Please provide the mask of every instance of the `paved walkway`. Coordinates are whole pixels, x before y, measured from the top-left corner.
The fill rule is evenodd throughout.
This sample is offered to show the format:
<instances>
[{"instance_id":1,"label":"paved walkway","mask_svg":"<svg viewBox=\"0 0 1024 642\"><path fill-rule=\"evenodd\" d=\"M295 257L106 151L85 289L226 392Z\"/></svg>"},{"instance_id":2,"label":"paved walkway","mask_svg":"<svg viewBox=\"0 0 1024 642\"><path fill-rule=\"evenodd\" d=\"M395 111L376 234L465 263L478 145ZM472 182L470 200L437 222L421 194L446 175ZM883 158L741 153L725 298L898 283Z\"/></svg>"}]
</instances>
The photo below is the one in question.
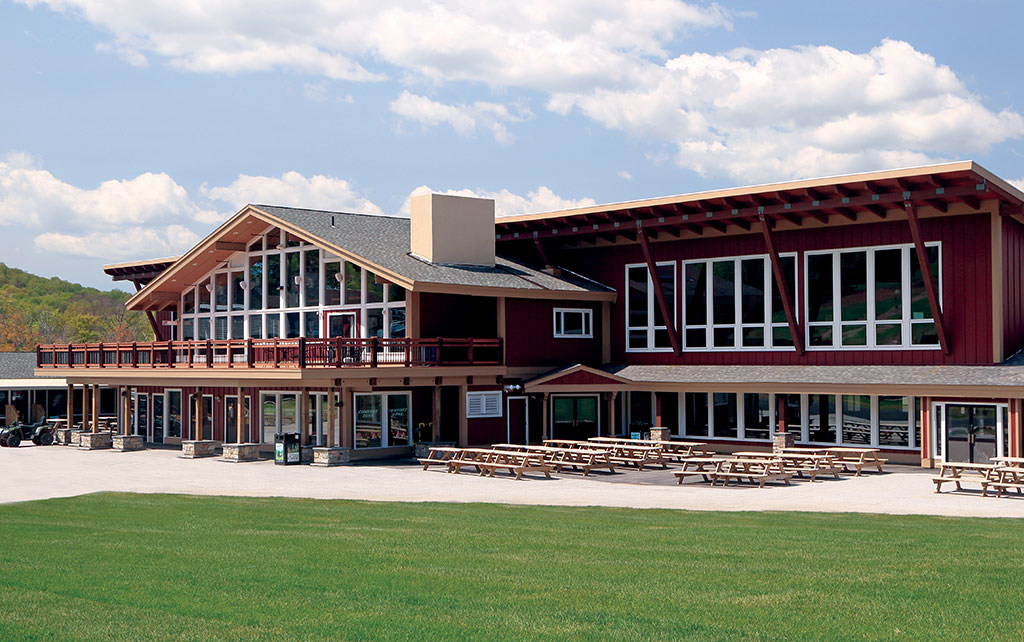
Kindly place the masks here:
<instances>
[{"instance_id":1,"label":"paved walkway","mask_svg":"<svg viewBox=\"0 0 1024 642\"><path fill-rule=\"evenodd\" d=\"M980 493L935 493L930 478L935 472L902 466L887 467L891 472L817 482L797 481L791 486L751 487L713 487L695 480L678 487L670 470L630 471L613 475L596 472L587 478L575 473L517 481L503 476L487 480L471 474L450 475L437 468L424 472L420 466L398 463L326 468L275 466L272 462L228 463L213 459L187 460L178 458L178 451L161 449L137 452L85 451L60 446L38 447L28 445L16 449L0 448L0 503L69 496L102 491L186 493L201 495L269 496L388 501L429 501L683 509L691 510L856 512L1024 518L1024 498L980 497Z\"/></svg>"}]
</instances>

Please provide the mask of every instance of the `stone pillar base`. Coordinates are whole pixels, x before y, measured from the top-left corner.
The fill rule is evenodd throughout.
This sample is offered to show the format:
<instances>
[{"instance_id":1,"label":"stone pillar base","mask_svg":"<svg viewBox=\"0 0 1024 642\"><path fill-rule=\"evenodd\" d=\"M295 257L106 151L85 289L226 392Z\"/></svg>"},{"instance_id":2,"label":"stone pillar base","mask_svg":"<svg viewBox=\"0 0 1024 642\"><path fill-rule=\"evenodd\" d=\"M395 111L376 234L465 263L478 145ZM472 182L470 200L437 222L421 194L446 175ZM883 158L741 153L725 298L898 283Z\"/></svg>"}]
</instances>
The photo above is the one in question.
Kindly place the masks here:
<instances>
[{"instance_id":1,"label":"stone pillar base","mask_svg":"<svg viewBox=\"0 0 1024 642\"><path fill-rule=\"evenodd\" d=\"M304 463L308 463L314 460L313 450L314 452L314 446L309 445L307 446L300 446L300 462Z\"/></svg>"},{"instance_id":2,"label":"stone pillar base","mask_svg":"<svg viewBox=\"0 0 1024 642\"><path fill-rule=\"evenodd\" d=\"M659 427L652 427L650 430L650 439L656 441L669 441L671 437L669 428Z\"/></svg>"},{"instance_id":3,"label":"stone pillar base","mask_svg":"<svg viewBox=\"0 0 1024 642\"><path fill-rule=\"evenodd\" d=\"M338 447L316 447L311 449L313 460L310 466L323 467L329 467L345 465L351 465L350 458L351 449Z\"/></svg>"},{"instance_id":4,"label":"stone pillar base","mask_svg":"<svg viewBox=\"0 0 1024 642\"><path fill-rule=\"evenodd\" d=\"M143 435L131 435L115 434L113 437L113 446L114 450L125 452L132 451L138 451L144 449Z\"/></svg>"},{"instance_id":5,"label":"stone pillar base","mask_svg":"<svg viewBox=\"0 0 1024 642\"><path fill-rule=\"evenodd\" d=\"M222 447L222 454L221 461L232 462L241 462L258 461L259 444L255 443L225 443Z\"/></svg>"},{"instance_id":6,"label":"stone pillar base","mask_svg":"<svg viewBox=\"0 0 1024 642\"><path fill-rule=\"evenodd\" d=\"M182 453L180 457L190 459L207 457L211 457L215 455L215 446L216 442L212 440L184 440L181 442L182 448Z\"/></svg>"},{"instance_id":7,"label":"stone pillar base","mask_svg":"<svg viewBox=\"0 0 1024 642\"><path fill-rule=\"evenodd\" d=\"M80 437L84 431L79 429L70 429L68 434L69 436L68 440L65 444L76 447L80 445Z\"/></svg>"},{"instance_id":8,"label":"stone pillar base","mask_svg":"<svg viewBox=\"0 0 1024 642\"><path fill-rule=\"evenodd\" d=\"M784 433L774 433L772 445L773 447L773 452L779 452L785 448L791 448L794 446L796 437L794 433L786 432Z\"/></svg>"},{"instance_id":9,"label":"stone pillar base","mask_svg":"<svg viewBox=\"0 0 1024 642\"><path fill-rule=\"evenodd\" d=\"M79 434L79 448L87 450L104 449L112 448L112 433L106 432L84 433Z\"/></svg>"},{"instance_id":10,"label":"stone pillar base","mask_svg":"<svg viewBox=\"0 0 1024 642\"><path fill-rule=\"evenodd\" d=\"M59 428L54 431L55 441L54 443L58 445L70 445L71 435L74 429L66 428Z\"/></svg>"}]
</instances>

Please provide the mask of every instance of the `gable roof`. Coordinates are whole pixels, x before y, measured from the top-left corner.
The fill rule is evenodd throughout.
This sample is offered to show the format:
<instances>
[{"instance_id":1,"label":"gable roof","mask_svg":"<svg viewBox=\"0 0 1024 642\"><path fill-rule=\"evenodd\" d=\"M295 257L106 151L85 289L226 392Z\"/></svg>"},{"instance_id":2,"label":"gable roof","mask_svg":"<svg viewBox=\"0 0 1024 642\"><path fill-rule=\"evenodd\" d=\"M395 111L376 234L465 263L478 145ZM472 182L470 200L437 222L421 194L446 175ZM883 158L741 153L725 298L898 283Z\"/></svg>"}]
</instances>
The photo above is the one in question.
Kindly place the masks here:
<instances>
[{"instance_id":1,"label":"gable roof","mask_svg":"<svg viewBox=\"0 0 1024 642\"><path fill-rule=\"evenodd\" d=\"M565 270L557 277L533 266L499 256L494 267L429 263L410 254L410 219L391 216L359 214L263 205L248 205L170 266L127 302L128 309L144 309L165 306L177 300L176 293L213 269L262 233L267 225L277 226L411 291L522 297L597 300L615 300L616 294L612 288Z\"/></svg>"}]
</instances>

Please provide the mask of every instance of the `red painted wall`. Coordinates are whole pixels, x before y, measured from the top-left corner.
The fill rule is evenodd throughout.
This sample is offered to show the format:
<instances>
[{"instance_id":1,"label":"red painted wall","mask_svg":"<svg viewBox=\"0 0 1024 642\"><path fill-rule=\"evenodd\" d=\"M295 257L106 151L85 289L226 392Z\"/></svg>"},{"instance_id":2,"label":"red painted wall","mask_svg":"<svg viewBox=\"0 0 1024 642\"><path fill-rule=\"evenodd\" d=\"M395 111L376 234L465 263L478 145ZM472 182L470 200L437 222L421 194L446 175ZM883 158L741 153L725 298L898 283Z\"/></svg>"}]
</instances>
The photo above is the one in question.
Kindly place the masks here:
<instances>
[{"instance_id":1,"label":"red painted wall","mask_svg":"<svg viewBox=\"0 0 1024 642\"><path fill-rule=\"evenodd\" d=\"M1008 217L1002 218L1003 243L1003 293L1004 357L1008 358L1024 347L1024 272L1024 225Z\"/></svg>"},{"instance_id":2,"label":"red painted wall","mask_svg":"<svg viewBox=\"0 0 1024 642\"><path fill-rule=\"evenodd\" d=\"M467 440L469 446L487 445L495 443L504 443L507 438L507 419L505 415L507 408L506 399L503 393L501 402L502 416L498 417L479 418L467 419ZM501 388L493 386L467 386L467 391L477 391L500 390Z\"/></svg>"},{"instance_id":3,"label":"red painted wall","mask_svg":"<svg viewBox=\"0 0 1024 642\"><path fill-rule=\"evenodd\" d=\"M579 363L594 366L601 365L601 304L576 301L561 301L508 298L506 302L506 363L510 366L561 366ZM553 310L557 307L564 308L590 308L593 313L593 339L554 338Z\"/></svg>"},{"instance_id":4,"label":"red painted wall","mask_svg":"<svg viewBox=\"0 0 1024 642\"><path fill-rule=\"evenodd\" d=\"M612 310L612 362L632 364L809 364L819 365L896 364L992 364L991 235L989 214L922 219L924 241L941 241L944 315L953 350L950 356L938 350L855 350L809 351L801 358L793 351L684 352L680 357L669 353L625 353L624 264L644 262L641 247L635 244L568 250L559 255L559 262L580 273L615 288L621 293ZM882 222L776 232L776 243L780 253L798 252L798 265L803 266L803 252L839 248L912 243L907 221ZM763 238L759 233L745 235L652 243L655 261L680 260L765 253ZM799 269L797 301L802 302L802 273ZM682 288L677 287L677 306L682 306Z\"/></svg>"}]
</instances>

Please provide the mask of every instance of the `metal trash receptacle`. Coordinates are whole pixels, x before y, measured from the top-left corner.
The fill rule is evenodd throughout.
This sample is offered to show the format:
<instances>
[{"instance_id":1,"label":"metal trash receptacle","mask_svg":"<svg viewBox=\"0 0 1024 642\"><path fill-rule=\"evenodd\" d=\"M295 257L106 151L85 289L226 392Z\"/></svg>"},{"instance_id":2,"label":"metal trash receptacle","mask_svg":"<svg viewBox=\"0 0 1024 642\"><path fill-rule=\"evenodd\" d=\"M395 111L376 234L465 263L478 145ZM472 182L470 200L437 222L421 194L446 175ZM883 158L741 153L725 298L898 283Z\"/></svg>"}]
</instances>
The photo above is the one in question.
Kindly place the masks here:
<instances>
[{"instance_id":1,"label":"metal trash receptacle","mask_svg":"<svg viewBox=\"0 0 1024 642\"><path fill-rule=\"evenodd\" d=\"M301 463L301 450L300 437L299 433L290 432L292 433L275 433L275 440L274 461L276 465L296 465Z\"/></svg>"}]
</instances>

